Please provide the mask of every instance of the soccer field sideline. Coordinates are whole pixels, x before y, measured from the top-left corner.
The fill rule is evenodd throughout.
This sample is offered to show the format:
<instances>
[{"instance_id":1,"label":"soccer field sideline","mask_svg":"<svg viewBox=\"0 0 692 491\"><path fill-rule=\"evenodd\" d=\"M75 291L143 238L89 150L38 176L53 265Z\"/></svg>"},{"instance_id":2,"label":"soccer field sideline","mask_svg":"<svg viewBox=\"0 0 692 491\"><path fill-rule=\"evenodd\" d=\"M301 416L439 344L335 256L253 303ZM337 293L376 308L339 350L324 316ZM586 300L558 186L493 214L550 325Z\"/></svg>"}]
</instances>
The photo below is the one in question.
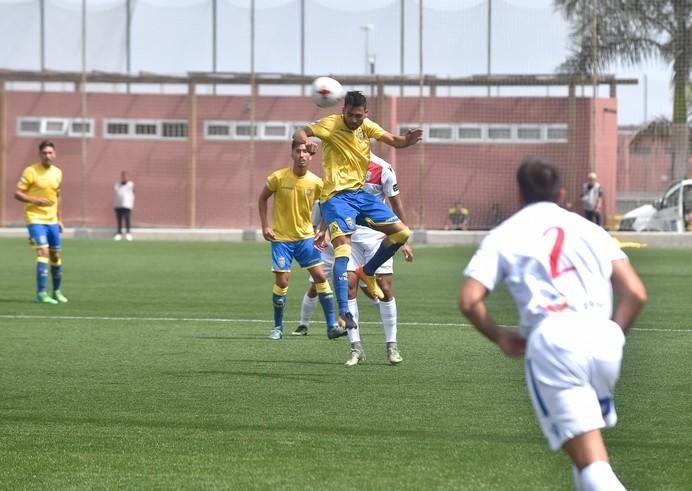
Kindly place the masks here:
<instances>
[{"instance_id":1,"label":"soccer field sideline","mask_svg":"<svg viewBox=\"0 0 692 491\"><path fill-rule=\"evenodd\" d=\"M216 323L244 323L271 324L271 320L261 319L245 319L211 318L173 317L143 317L121 316L76 316L22 315L0 314L0 319L49 320L57 320L114 321L131 321L135 320L140 321L163 322L193 322ZM462 322L456 323L435 323L413 322L398 322L398 326L429 327L435 326L444 327L457 327L472 328L470 324ZM692 328L683 329L646 328L634 327L630 331L655 332L678 332L688 334L692 334ZM377 325L382 323L374 321L362 321L361 325ZM504 327L515 328L518 326L505 326Z\"/></svg>"}]
</instances>

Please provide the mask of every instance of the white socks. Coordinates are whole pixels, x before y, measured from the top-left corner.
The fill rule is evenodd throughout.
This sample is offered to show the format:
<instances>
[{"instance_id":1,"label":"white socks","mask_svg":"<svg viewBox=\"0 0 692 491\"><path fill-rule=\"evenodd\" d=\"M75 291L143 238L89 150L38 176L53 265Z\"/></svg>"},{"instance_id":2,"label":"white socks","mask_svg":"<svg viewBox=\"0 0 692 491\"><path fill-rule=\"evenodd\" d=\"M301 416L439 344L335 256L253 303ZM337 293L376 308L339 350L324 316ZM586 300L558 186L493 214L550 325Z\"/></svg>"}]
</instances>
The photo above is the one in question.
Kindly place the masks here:
<instances>
[{"instance_id":1,"label":"white socks","mask_svg":"<svg viewBox=\"0 0 692 491\"><path fill-rule=\"evenodd\" d=\"M307 291L304 295L301 307L300 325L308 326L309 324L317 304L319 296L312 298L308 296Z\"/></svg>"},{"instance_id":2,"label":"white socks","mask_svg":"<svg viewBox=\"0 0 692 491\"><path fill-rule=\"evenodd\" d=\"M348 304L349 310L357 324L359 324L359 310L358 306L357 299L349 299ZM360 333L360 327L357 329L351 329L347 331L350 342L352 343L361 342Z\"/></svg>"},{"instance_id":3,"label":"white socks","mask_svg":"<svg viewBox=\"0 0 692 491\"><path fill-rule=\"evenodd\" d=\"M602 461L596 461L581 470L579 474L579 485L577 489L580 491L626 491L626 489L616 476L608 462Z\"/></svg>"},{"instance_id":4,"label":"white socks","mask_svg":"<svg viewBox=\"0 0 692 491\"><path fill-rule=\"evenodd\" d=\"M397 310L395 297L390 302L385 302L380 300L379 304L380 316L383 324L386 343L397 343Z\"/></svg>"}]
</instances>

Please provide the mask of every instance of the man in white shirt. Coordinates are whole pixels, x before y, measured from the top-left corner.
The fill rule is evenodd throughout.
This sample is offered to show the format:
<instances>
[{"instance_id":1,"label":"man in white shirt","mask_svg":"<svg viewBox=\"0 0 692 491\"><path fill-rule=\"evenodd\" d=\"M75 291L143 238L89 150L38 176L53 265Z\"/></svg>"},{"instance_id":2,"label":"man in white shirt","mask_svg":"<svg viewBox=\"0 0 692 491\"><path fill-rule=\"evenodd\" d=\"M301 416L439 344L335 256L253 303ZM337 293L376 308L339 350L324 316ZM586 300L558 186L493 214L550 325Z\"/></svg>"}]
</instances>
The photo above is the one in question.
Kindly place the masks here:
<instances>
[{"instance_id":1,"label":"man in white shirt","mask_svg":"<svg viewBox=\"0 0 692 491\"><path fill-rule=\"evenodd\" d=\"M625 490L611 467L600 429L614 426L617 418L613 398L614 390L619 374L626 333L646 301L646 291L641 281L616 243L602 228L556 205L563 195L556 166L540 159L530 158L522 163L516 175L523 207L488 234L464 271L466 278L460 293L460 310L482 334L497 344L507 356L524 357L527 385L538 420L552 450L562 449L571 457L576 490ZM498 327L488 311L484 299L501 280L505 282L518 307L519 325L517 331ZM620 299L613 313L613 288Z\"/></svg>"},{"instance_id":2,"label":"man in white shirt","mask_svg":"<svg viewBox=\"0 0 692 491\"><path fill-rule=\"evenodd\" d=\"M126 230L125 238L130 242L133 238L131 232L131 212L134 206L135 197L134 182L129 180L127 171L123 170L121 173L121 177L120 181L116 182L114 188L114 206L117 222L117 232L113 240L122 240L123 222Z\"/></svg>"},{"instance_id":3,"label":"man in white shirt","mask_svg":"<svg viewBox=\"0 0 692 491\"><path fill-rule=\"evenodd\" d=\"M404 361L398 349L397 332L397 312L396 301L393 294L393 257L386 261L376 272L375 277L385 296L381 299L374 298L368 292L366 286L358 280L356 269L365 264L373 257L385 235L367 227L358 226L351 238L352 243L351 256L347 268L349 279L348 306L357 324L359 319L357 296L359 286L371 299L378 311L383 322L387 359L394 366ZM384 202L388 200L395 214L405 222L406 218L400 196L396 175L390 164L372 152L363 190ZM365 361L366 357L360 336L360 329L351 329L347 331L351 345L351 352L344 365L351 367ZM312 288L305 294L301 308L301 317L300 326L291 334L298 335L306 335L309 321L314 310L315 300L315 293ZM333 264L333 249L328 246L322 253L325 269L331 278L331 264ZM407 262L413 261L413 253L410 246L407 242L400 248Z\"/></svg>"}]
</instances>

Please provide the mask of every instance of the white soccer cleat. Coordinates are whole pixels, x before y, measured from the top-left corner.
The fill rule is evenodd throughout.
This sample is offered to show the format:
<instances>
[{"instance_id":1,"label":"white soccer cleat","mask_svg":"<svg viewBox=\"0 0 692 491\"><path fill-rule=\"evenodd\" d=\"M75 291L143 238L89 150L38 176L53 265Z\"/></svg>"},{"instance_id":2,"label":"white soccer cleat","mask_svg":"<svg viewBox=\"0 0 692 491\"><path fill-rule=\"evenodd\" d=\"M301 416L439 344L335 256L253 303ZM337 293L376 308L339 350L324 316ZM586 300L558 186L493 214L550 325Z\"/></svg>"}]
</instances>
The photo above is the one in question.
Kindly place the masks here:
<instances>
[{"instance_id":1,"label":"white soccer cleat","mask_svg":"<svg viewBox=\"0 0 692 491\"><path fill-rule=\"evenodd\" d=\"M274 340L281 340L283 335L283 332L281 328L275 327L269 336L269 339Z\"/></svg>"},{"instance_id":2,"label":"white soccer cleat","mask_svg":"<svg viewBox=\"0 0 692 491\"><path fill-rule=\"evenodd\" d=\"M354 350L351 351L349 358L345 361L344 365L347 367L352 367L364 362L365 362L366 358L365 353L362 351Z\"/></svg>"},{"instance_id":3,"label":"white soccer cleat","mask_svg":"<svg viewBox=\"0 0 692 491\"><path fill-rule=\"evenodd\" d=\"M132 241L133 239L133 237L131 233L127 233L125 236L126 240L128 241Z\"/></svg>"},{"instance_id":4,"label":"white soccer cleat","mask_svg":"<svg viewBox=\"0 0 692 491\"><path fill-rule=\"evenodd\" d=\"M113 238L113 240L118 241L122 240L122 235L118 233L119 234L116 234Z\"/></svg>"},{"instance_id":5,"label":"white soccer cleat","mask_svg":"<svg viewBox=\"0 0 692 491\"><path fill-rule=\"evenodd\" d=\"M397 347L395 346L394 346L387 349L387 353L389 362L393 365L397 365L404 361L403 360L403 359L399 352Z\"/></svg>"}]
</instances>

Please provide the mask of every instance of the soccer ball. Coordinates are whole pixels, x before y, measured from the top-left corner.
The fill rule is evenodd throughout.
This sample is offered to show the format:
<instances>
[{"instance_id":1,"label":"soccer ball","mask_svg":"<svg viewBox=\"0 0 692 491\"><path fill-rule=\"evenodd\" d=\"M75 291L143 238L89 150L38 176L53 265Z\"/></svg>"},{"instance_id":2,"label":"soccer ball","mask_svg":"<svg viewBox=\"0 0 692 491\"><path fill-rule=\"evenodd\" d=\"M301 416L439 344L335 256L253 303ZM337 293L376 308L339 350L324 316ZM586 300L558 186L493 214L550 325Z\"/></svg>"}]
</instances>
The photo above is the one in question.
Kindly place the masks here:
<instances>
[{"instance_id":1,"label":"soccer ball","mask_svg":"<svg viewBox=\"0 0 692 491\"><path fill-rule=\"evenodd\" d=\"M318 107L325 108L333 106L337 104L339 100L343 95L343 88L337 80L329 77L319 77L313 81L311 89L311 97L313 101Z\"/></svg>"}]
</instances>

